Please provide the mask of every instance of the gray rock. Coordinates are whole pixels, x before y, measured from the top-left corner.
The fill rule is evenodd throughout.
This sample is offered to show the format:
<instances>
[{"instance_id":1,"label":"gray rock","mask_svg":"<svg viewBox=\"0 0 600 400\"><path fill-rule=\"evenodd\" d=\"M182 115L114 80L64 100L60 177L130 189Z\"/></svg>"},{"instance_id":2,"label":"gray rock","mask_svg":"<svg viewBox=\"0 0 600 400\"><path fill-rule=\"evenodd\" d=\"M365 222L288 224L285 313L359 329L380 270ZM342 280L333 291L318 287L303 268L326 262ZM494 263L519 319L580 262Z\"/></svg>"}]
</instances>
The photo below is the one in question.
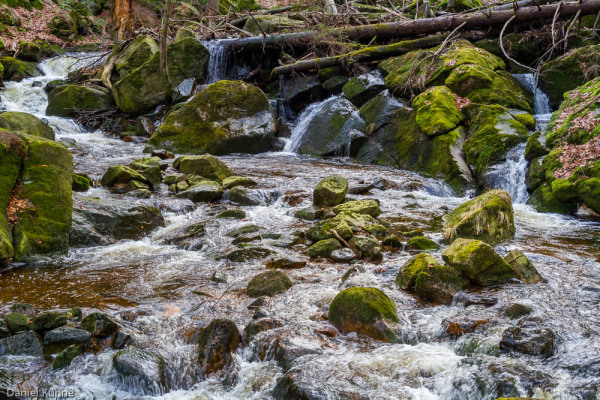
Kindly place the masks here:
<instances>
[{"instance_id":1,"label":"gray rock","mask_svg":"<svg viewBox=\"0 0 600 400\"><path fill-rule=\"evenodd\" d=\"M130 391L132 387L136 389L133 394L140 395L153 395L165 393L168 388L164 360L156 354L133 348L117 352L113 358L113 367L119 374L119 381Z\"/></svg>"},{"instance_id":2,"label":"gray rock","mask_svg":"<svg viewBox=\"0 0 600 400\"><path fill-rule=\"evenodd\" d=\"M40 336L36 333L32 331L28 331L23 333L17 334L0 340L0 355L19 355L42 356L43 352L42 344Z\"/></svg>"},{"instance_id":3,"label":"gray rock","mask_svg":"<svg viewBox=\"0 0 600 400\"><path fill-rule=\"evenodd\" d=\"M91 337L90 333L84 330L68 326L57 328L46 333L43 340L44 352L46 354L57 354L71 345L83 345L89 341Z\"/></svg>"}]
</instances>

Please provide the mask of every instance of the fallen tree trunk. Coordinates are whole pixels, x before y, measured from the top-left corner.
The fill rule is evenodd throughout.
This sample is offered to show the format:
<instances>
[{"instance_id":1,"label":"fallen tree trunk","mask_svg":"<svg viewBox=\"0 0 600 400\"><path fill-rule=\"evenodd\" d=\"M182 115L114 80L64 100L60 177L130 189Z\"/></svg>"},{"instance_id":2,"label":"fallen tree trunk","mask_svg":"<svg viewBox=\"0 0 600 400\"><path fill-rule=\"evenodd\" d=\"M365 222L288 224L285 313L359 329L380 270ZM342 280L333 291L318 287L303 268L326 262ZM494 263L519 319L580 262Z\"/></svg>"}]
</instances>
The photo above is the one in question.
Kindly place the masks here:
<instances>
[{"instance_id":1,"label":"fallen tree trunk","mask_svg":"<svg viewBox=\"0 0 600 400\"><path fill-rule=\"evenodd\" d=\"M523 23L542 22L554 19L559 6L558 19L573 17L580 11L580 15L596 14L600 9L600 0L588 0L583 2L561 3L521 8L516 11L512 10L486 10L470 14L445 16L433 18L360 26L330 30L325 32L311 31L239 39L232 43L232 49L238 52L256 51L268 47L288 46L293 48L305 46L309 41L318 42L320 38L329 38L336 37L342 40L365 42L387 40L391 40L404 37L416 37L420 35L451 31L464 24L463 30L488 29L501 26L514 16L513 23Z\"/></svg>"},{"instance_id":2,"label":"fallen tree trunk","mask_svg":"<svg viewBox=\"0 0 600 400\"><path fill-rule=\"evenodd\" d=\"M272 75L287 75L298 72L324 68L337 65L342 65L351 62L363 62L377 60L401 55L414 50L427 48L442 44L448 35L440 35L430 36L420 39L403 41L388 45L376 46L370 46L359 50L336 56L315 59L303 60L295 63L277 67L272 70ZM477 37L468 37L471 39L480 39L483 37L479 36ZM465 36L456 36L461 37L465 38Z\"/></svg>"}]
</instances>

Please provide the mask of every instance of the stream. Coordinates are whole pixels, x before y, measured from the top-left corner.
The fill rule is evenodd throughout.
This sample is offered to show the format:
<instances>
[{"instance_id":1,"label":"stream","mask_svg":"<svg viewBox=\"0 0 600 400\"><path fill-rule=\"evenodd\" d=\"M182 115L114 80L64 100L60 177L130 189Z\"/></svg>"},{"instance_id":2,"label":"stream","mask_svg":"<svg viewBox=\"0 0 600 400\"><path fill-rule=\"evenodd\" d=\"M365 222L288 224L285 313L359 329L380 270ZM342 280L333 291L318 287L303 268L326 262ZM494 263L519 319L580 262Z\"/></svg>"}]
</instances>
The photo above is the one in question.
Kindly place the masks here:
<instances>
[{"instance_id":1,"label":"stream","mask_svg":"<svg viewBox=\"0 0 600 400\"><path fill-rule=\"evenodd\" d=\"M248 217L244 220L213 219L223 205L197 204L170 196L165 184L150 200L129 200L160 207L167 224L140 241L125 240L113 245L71 249L68 255L28 265L17 265L0 275L0 312L7 312L13 303L30 303L40 310L84 308L84 314L95 308L107 313L133 338L134 345L164 358L169 387L150 388L144 382L120 378L112 366L113 350L77 357L67 369L54 371L40 358L21 356L0 356L0 366L20 387L56 387L72 389L76 399L268 399L285 370L273 357L258 358L257 354L273 345L275 335L282 335L288 342L286 349L299 355L290 361L296 384L316 399L494 399L502 395L525 396L547 399L600 399L600 317L600 224L588 219L537 213L525 203L523 145L503 165L502 176L514 187L516 236L496 249L501 255L515 248L524 251L546 281L532 286L512 283L459 294L451 305L432 306L399 289L394 281L399 268L412 256L407 252L385 252L382 263L363 261L353 264L310 260L297 249L280 247L278 239L262 239L262 245L284 256L309 261L305 268L287 271L295 285L288 291L268 300L260 311L283 322L283 327L264 332L236 351L236 379L225 385L216 379L198 380L198 347L190 340L194 331L216 318L232 319L241 331L254 317L244 287L253 276L266 270L261 261L233 263L219 257L236 248L226 233L252 223L285 240L292 232L307 229L311 224L293 217L294 212L310 204L310 193L320 179L333 173L346 177L350 185L375 182L376 188L365 196L380 199L383 216L399 230L423 229L426 235L441 243L442 216L466 200L455 196L446 183L396 169L359 164L345 158L318 159L295 155L293 137L285 152L220 157L234 173L256 179L259 188L284 194L270 205L242 206ZM127 143L99 132L87 132L70 119L44 116L47 98L42 86L82 66L76 54L44 61L40 67L44 76L8 83L0 95L0 110L24 111L46 119L60 141L73 152L75 171L99 179L111 164L129 164L133 158L142 157L144 144ZM387 344L354 335L331 334L332 326L321 317L339 290L354 286L380 287L398 307L400 343ZM512 302L529 305L542 325L555 333L555 353L548 358L501 352L497 347L504 329L516 323L501 315ZM161 243L170 232L198 221L207 221L202 247L190 251ZM457 338L450 337L443 326L448 321L474 320L488 321L473 331ZM93 188L85 193L74 193L74 197L120 198L103 188ZM227 281L217 283L210 279L218 271ZM444 246L432 254L440 260ZM490 306L472 299L489 299Z\"/></svg>"}]
</instances>

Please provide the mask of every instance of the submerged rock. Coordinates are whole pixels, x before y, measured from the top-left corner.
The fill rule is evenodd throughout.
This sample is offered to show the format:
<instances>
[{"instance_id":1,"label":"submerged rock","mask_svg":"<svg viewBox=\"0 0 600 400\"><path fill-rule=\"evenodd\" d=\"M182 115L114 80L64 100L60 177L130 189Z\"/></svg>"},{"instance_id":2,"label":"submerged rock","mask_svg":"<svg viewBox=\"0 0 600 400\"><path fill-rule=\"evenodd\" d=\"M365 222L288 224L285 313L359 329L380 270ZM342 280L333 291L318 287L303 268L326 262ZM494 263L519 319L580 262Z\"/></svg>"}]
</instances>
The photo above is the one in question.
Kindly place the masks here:
<instances>
[{"instance_id":1,"label":"submerged rock","mask_svg":"<svg viewBox=\"0 0 600 400\"><path fill-rule=\"evenodd\" d=\"M338 329L344 333L354 332L387 342L393 342L395 339L395 333L390 325L398 322L395 304L380 289L365 287L354 287L342 291L335 297L330 306L329 313L329 319Z\"/></svg>"},{"instance_id":2,"label":"submerged rock","mask_svg":"<svg viewBox=\"0 0 600 400\"><path fill-rule=\"evenodd\" d=\"M170 113L148 141L150 148L159 147L172 151L196 154L208 153L215 154L246 153L258 153L270 150L275 138L275 123L268 99L260 89L252 85L237 81L219 81L209 86L194 97L178 110Z\"/></svg>"},{"instance_id":3,"label":"submerged rock","mask_svg":"<svg viewBox=\"0 0 600 400\"><path fill-rule=\"evenodd\" d=\"M207 327L203 329L199 341L199 362L203 375L206 376L216 373L226 374L231 367L234 361L232 355L240 344L241 338L240 334L234 322L226 319L214 319Z\"/></svg>"},{"instance_id":4,"label":"submerged rock","mask_svg":"<svg viewBox=\"0 0 600 400\"><path fill-rule=\"evenodd\" d=\"M159 209L148 205L138 204L130 200L108 199L99 199L86 197L76 199L73 215L73 228L70 238L71 246L86 246L111 244L124 239L137 240L147 235L157 228L165 225L164 219Z\"/></svg>"},{"instance_id":5,"label":"submerged rock","mask_svg":"<svg viewBox=\"0 0 600 400\"><path fill-rule=\"evenodd\" d=\"M293 284L289 277L283 272L276 270L272 271L268 271L255 276L250 281L247 286L246 291L247 294L252 297L257 297L266 296L271 297L283 293L289 289Z\"/></svg>"},{"instance_id":6,"label":"submerged rock","mask_svg":"<svg viewBox=\"0 0 600 400\"><path fill-rule=\"evenodd\" d=\"M487 192L463 204L445 216L444 235L445 240L450 241L457 237L479 239L488 243L493 244L512 237L515 233L514 216L510 195L505 190L495 189Z\"/></svg>"},{"instance_id":7,"label":"submerged rock","mask_svg":"<svg viewBox=\"0 0 600 400\"><path fill-rule=\"evenodd\" d=\"M120 380L129 387L134 386L139 395L154 395L166 392L168 388L167 374L165 370L165 363L162 357L146 351L134 348L130 348L116 353L112 360L113 369L118 372Z\"/></svg>"},{"instance_id":8,"label":"submerged rock","mask_svg":"<svg viewBox=\"0 0 600 400\"><path fill-rule=\"evenodd\" d=\"M513 269L501 256L497 254L491 246L479 240L461 239L456 239L450 246L446 248L442 254L444 261L449 265L460 271L473 282L484 286L507 282L515 276Z\"/></svg>"},{"instance_id":9,"label":"submerged rock","mask_svg":"<svg viewBox=\"0 0 600 400\"><path fill-rule=\"evenodd\" d=\"M346 179L340 176L332 175L321 180L314 189L313 196L313 203L317 206L335 206L342 203L348 191L348 183Z\"/></svg>"}]
</instances>

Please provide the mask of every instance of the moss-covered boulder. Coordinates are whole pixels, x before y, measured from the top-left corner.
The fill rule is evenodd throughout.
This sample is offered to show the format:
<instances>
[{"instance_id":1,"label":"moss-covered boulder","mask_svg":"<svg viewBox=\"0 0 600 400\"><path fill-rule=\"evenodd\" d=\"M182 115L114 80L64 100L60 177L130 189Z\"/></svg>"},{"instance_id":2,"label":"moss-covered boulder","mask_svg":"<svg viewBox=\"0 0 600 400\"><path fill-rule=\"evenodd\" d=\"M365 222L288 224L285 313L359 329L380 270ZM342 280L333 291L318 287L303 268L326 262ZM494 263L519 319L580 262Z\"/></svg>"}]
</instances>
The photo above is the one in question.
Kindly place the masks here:
<instances>
[{"instance_id":1,"label":"moss-covered boulder","mask_svg":"<svg viewBox=\"0 0 600 400\"><path fill-rule=\"evenodd\" d=\"M381 246L379 242L375 237L371 236L355 236L350 239L349 243L357 257L363 259L368 259L372 261L377 261L381 260L382 256L381 250Z\"/></svg>"},{"instance_id":2,"label":"moss-covered boulder","mask_svg":"<svg viewBox=\"0 0 600 400\"><path fill-rule=\"evenodd\" d=\"M318 183L313 192L313 204L317 206L335 206L342 203L348 191L348 183L346 179L337 175L331 175L324 178Z\"/></svg>"},{"instance_id":3,"label":"moss-covered boulder","mask_svg":"<svg viewBox=\"0 0 600 400\"><path fill-rule=\"evenodd\" d=\"M513 269L516 278L521 280L526 283L540 283L543 279L533 264L523 252L519 250L512 250L503 258Z\"/></svg>"},{"instance_id":4,"label":"moss-covered boulder","mask_svg":"<svg viewBox=\"0 0 600 400\"><path fill-rule=\"evenodd\" d=\"M563 100L563 97L565 93L574 89L600 74L596 66L600 63L600 45L595 44L581 47L570 51L567 53L547 62L542 66L540 84L549 98L551 105L555 107L559 106Z\"/></svg>"},{"instance_id":5,"label":"moss-covered boulder","mask_svg":"<svg viewBox=\"0 0 600 400\"><path fill-rule=\"evenodd\" d=\"M166 364L163 358L156 354L133 347L129 347L114 354L112 358L112 366L117 374L117 379L124 381L136 382L136 384L143 395L158 395L164 390L168 388L168 373L166 369Z\"/></svg>"},{"instance_id":6,"label":"moss-covered boulder","mask_svg":"<svg viewBox=\"0 0 600 400\"><path fill-rule=\"evenodd\" d=\"M440 265L432 256L426 253L420 253L407 261L401 268L396 278L396 283L401 289L414 291L420 297L425 300L441 303L450 303L454 295L461 290L468 287L468 282L463 276L461 271L453 267Z\"/></svg>"},{"instance_id":7,"label":"moss-covered boulder","mask_svg":"<svg viewBox=\"0 0 600 400\"><path fill-rule=\"evenodd\" d=\"M30 323L29 317L20 313L12 312L5 315L5 320L9 331L13 334L24 331L29 330L29 321Z\"/></svg>"},{"instance_id":8,"label":"moss-covered boulder","mask_svg":"<svg viewBox=\"0 0 600 400\"><path fill-rule=\"evenodd\" d=\"M17 59L13 57L0 57L0 63L3 67L3 79L6 81L16 81L18 82L26 78L42 75L37 68L36 63L23 61Z\"/></svg>"},{"instance_id":9,"label":"moss-covered boulder","mask_svg":"<svg viewBox=\"0 0 600 400\"><path fill-rule=\"evenodd\" d=\"M71 364L74 359L83 353L80 345L70 345L59 353L52 361L51 368L55 370L60 369L66 368Z\"/></svg>"},{"instance_id":10,"label":"moss-covered boulder","mask_svg":"<svg viewBox=\"0 0 600 400\"><path fill-rule=\"evenodd\" d=\"M525 178L525 183L529 191L532 192L536 190L545 180L545 174L543 170L542 163L543 157L539 157L532 160L529 165Z\"/></svg>"},{"instance_id":11,"label":"moss-covered boulder","mask_svg":"<svg viewBox=\"0 0 600 400\"><path fill-rule=\"evenodd\" d=\"M272 270L257 275L251 279L247 285L246 290L247 296L256 297L266 296L271 297L283 293L289 289L293 284L289 277L284 272L276 270Z\"/></svg>"},{"instance_id":12,"label":"moss-covered boulder","mask_svg":"<svg viewBox=\"0 0 600 400\"><path fill-rule=\"evenodd\" d=\"M440 245L436 242L429 238L422 236L418 235L412 237L407 241L406 246L406 250L417 251L430 251L439 249Z\"/></svg>"},{"instance_id":13,"label":"moss-covered boulder","mask_svg":"<svg viewBox=\"0 0 600 400\"><path fill-rule=\"evenodd\" d=\"M417 111L406 108L396 108L390 113L387 106L383 103L379 108L372 104L373 108L367 114L373 114L366 122L375 128L371 137L363 147L358 151L357 158L361 161L373 164L393 166L399 168L419 172L424 175L445 180L457 193L461 194L472 185L473 178L461 150L466 134L465 130L459 127L445 134L432 137L425 134L418 125L416 119ZM361 110L367 107L371 103L367 103ZM383 121L380 125L379 120Z\"/></svg>"},{"instance_id":14,"label":"moss-covered boulder","mask_svg":"<svg viewBox=\"0 0 600 400\"><path fill-rule=\"evenodd\" d=\"M527 203L531 205L539 212L566 214L570 214L576 211L577 205L572 202L565 202L558 199L553 193L549 183L544 183L534 190L527 202Z\"/></svg>"},{"instance_id":15,"label":"moss-covered boulder","mask_svg":"<svg viewBox=\"0 0 600 400\"><path fill-rule=\"evenodd\" d=\"M470 238L476 238L491 244L494 244L512 237L515 233L514 216L510 195L505 191L498 189L487 192L461 205L445 216L444 237L446 241L452 241L455 237Z\"/></svg>"},{"instance_id":16,"label":"moss-covered boulder","mask_svg":"<svg viewBox=\"0 0 600 400\"><path fill-rule=\"evenodd\" d=\"M207 179L221 181L231 176L231 172L225 163L210 154L205 154L201 156L184 156L179 159L178 167L183 174L195 174Z\"/></svg>"},{"instance_id":17,"label":"moss-covered boulder","mask_svg":"<svg viewBox=\"0 0 600 400\"><path fill-rule=\"evenodd\" d=\"M520 143L526 142L529 136L529 130L510 113L506 108L496 105L473 105L463 109L470 119L469 136L462 147L468 162L476 175L482 183L486 174L491 166L504 161L508 152L515 146Z\"/></svg>"},{"instance_id":18,"label":"moss-covered boulder","mask_svg":"<svg viewBox=\"0 0 600 400\"><path fill-rule=\"evenodd\" d=\"M224 191L221 185L217 182L205 180L197 183L185 190L177 193L176 197L189 199L194 202L209 202L215 200L219 198L223 195Z\"/></svg>"},{"instance_id":19,"label":"moss-covered boulder","mask_svg":"<svg viewBox=\"0 0 600 400\"><path fill-rule=\"evenodd\" d=\"M292 150L302 154L316 156L335 156L342 155L353 156L366 140L365 129L365 124L354 105L347 99L336 97L327 100L322 105L318 113L311 113L306 116L308 120L304 121L302 134L294 144Z\"/></svg>"},{"instance_id":20,"label":"moss-covered boulder","mask_svg":"<svg viewBox=\"0 0 600 400\"><path fill-rule=\"evenodd\" d=\"M209 86L176 111L171 112L149 140L149 148L162 148L177 152L192 154L210 153L214 154L245 153L258 153L270 150L274 141L275 123L268 99L260 89L252 85L238 81L219 81Z\"/></svg>"},{"instance_id":21,"label":"moss-covered boulder","mask_svg":"<svg viewBox=\"0 0 600 400\"><path fill-rule=\"evenodd\" d=\"M106 314L101 312L93 312L84 318L81 322L81 328L87 331L94 336L103 338L111 336L116 333L119 328L117 324Z\"/></svg>"},{"instance_id":22,"label":"moss-covered boulder","mask_svg":"<svg viewBox=\"0 0 600 400\"><path fill-rule=\"evenodd\" d=\"M67 324L68 320L68 315L66 312L54 311L51 311L42 313L34 318L31 324L31 329L39 333L43 333L60 327Z\"/></svg>"},{"instance_id":23,"label":"moss-covered boulder","mask_svg":"<svg viewBox=\"0 0 600 400\"><path fill-rule=\"evenodd\" d=\"M117 72L120 76L122 78L126 76L134 70L149 60L153 55L159 51L159 47L155 40L151 36L144 35L136 38L119 56L115 61L114 65Z\"/></svg>"},{"instance_id":24,"label":"moss-covered boulder","mask_svg":"<svg viewBox=\"0 0 600 400\"><path fill-rule=\"evenodd\" d=\"M536 158L542 157L549 153L550 151L541 140L542 138L542 132L538 131L531 135L527 141L525 151L525 159L530 162Z\"/></svg>"},{"instance_id":25,"label":"moss-covered boulder","mask_svg":"<svg viewBox=\"0 0 600 400\"><path fill-rule=\"evenodd\" d=\"M32 136L36 136L52 140L55 140L55 134L52 128L35 116L27 113L14 111L9 111L0 113L0 127L15 133L19 133L28 134Z\"/></svg>"},{"instance_id":26,"label":"moss-covered boulder","mask_svg":"<svg viewBox=\"0 0 600 400\"><path fill-rule=\"evenodd\" d=\"M70 152L63 145L47 139L23 134L21 136L27 150L26 161L20 168L20 183L13 195L16 202L20 203L13 226L13 244L15 260L31 260L40 255L64 254L68 249L68 239L71 228L72 210L72 188L73 160Z\"/></svg>"},{"instance_id":27,"label":"moss-covered boulder","mask_svg":"<svg viewBox=\"0 0 600 400\"><path fill-rule=\"evenodd\" d=\"M453 93L447 88L443 86L435 86L422 93L413 100L412 105L417 111L416 117L416 121L418 125L425 134L429 136L434 136L447 133L456 128L465 117L458 108Z\"/></svg>"},{"instance_id":28,"label":"moss-covered boulder","mask_svg":"<svg viewBox=\"0 0 600 400\"><path fill-rule=\"evenodd\" d=\"M121 110L131 115L139 115L152 110L158 105L165 101L164 85L159 70L159 54L155 52L150 59L132 71L113 85L113 92L116 103ZM200 83L204 82L209 58L209 51L205 46L195 39L187 38L169 44L167 48L167 68L170 80L175 88L186 79L194 79Z\"/></svg>"},{"instance_id":29,"label":"moss-covered boulder","mask_svg":"<svg viewBox=\"0 0 600 400\"><path fill-rule=\"evenodd\" d=\"M366 228L377 223L377 221L368 214L358 214L345 211L341 211L337 216L318 222L305 233L308 240L315 242L336 237L332 230L345 240L349 239L353 236L355 231Z\"/></svg>"},{"instance_id":30,"label":"moss-covered boulder","mask_svg":"<svg viewBox=\"0 0 600 400\"><path fill-rule=\"evenodd\" d=\"M257 182L250 178L243 176L228 176L222 180L222 184L224 189L230 189L239 186L248 187L257 185Z\"/></svg>"},{"instance_id":31,"label":"moss-covered boulder","mask_svg":"<svg viewBox=\"0 0 600 400\"><path fill-rule=\"evenodd\" d=\"M122 165L115 165L108 168L108 169L102 177L100 181L101 184L106 187L116 187L126 185L133 181L137 181L142 183L146 183L149 181L142 174L129 167Z\"/></svg>"},{"instance_id":32,"label":"moss-covered boulder","mask_svg":"<svg viewBox=\"0 0 600 400\"><path fill-rule=\"evenodd\" d=\"M53 89L48 95L48 105L45 114L65 117L76 116L81 112L90 111L102 111L114 109L114 103L112 95L110 91L104 88L97 86L65 85Z\"/></svg>"},{"instance_id":33,"label":"moss-covered boulder","mask_svg":"<svg viewBox=\"0 0 600 400\"><path fill-rule=\"evenodd\" d=\"M333 207L332 210L336 215L344 211L349 212L360 214L365 214L369 215L373 217L377 217L381 214L381 210L379 205L377 201L372 199L366 200L348 201Z\"/></svg>"},{"instance_id":34,"label":"moss-covered boulder","mask_svg":"<svg viewBox=\"0 0 600 400\"><path fill-rule=\"evenodd\" d=\"M317 257L329 258L335 250L338 250L342 248L342 246L339 240L335 238L331 238L318 241L308 248L307 255L312 258L319 258Z\"/></svg>"},{"instance_id":35,"label":"moss-covered boulder","mask_svg":"<svg viewBox=\"0 0 600 400\"><path fill-rule=\"evenodd\" d=\"M439 46L431 49L413 51L401 56L389 59L379 64L379 68L385 77L385 84L395 95L407 97L411 94L418 94L426 87L444 85L454 92L475 102L486 104L498 104L506 107L522 109L531 112L533 103L531 97L527 92L511 75L504 71L506 66L502 60L494 55L469 43L465 40L458 40L443 49L438 57L431 57L430 53L439 51Z\"/></svg>"},{"instance_id":36,"label":"moss-covered boulder","mask_svg":"<svg viewBox=\"0 0 600 400\"><path fill-rule=\"evenodd\" d=\"M445 262L450 266L455 268L460 271L474 283L485 286L507 282L515 276L513 268L499 255L494 250L491 246L479 240L465 239L458 238L442 252L442 256Z\"/></svg>"},{"instance_id":37,"label":"moss-covered boulder","mask_svg":"<svg viewBox=\"0 0 600 400\"><path fill-rule=\"evenodd\" d=\"M393 301L383 292L377 288L365 287L355 287L346 289L336 295L329 308L329 319L341 332L346 333L354 332L371 337L377 340L388 342L393 342L395 338L393 326L398 320L396 307Z\"/></svg>"},{"instance_id":38,"label":"moss-covered boulder","mask_svg":"<svg viewBox=\"0 0 600 400\"><path fill-rule=\"evenodd\" d=\"M385 89L384 83L381 77L372 73L368 73L363 75L351 78L342 88L345 97L352 102L355 106L360 107L376 95Z\"/></svg>"},{"instance_id":39,"label":"moss-covered boulder","mask_svg":"<svg viewBox=\"0 0 600 400\"><path fill-rule=\"evenodd\" d=\"M18 43L18 58L22 59L22 60L34 62L38 63L40 61L42 54L40 47L34 43L21 40Z\"/></svg>"}]
</instances>

